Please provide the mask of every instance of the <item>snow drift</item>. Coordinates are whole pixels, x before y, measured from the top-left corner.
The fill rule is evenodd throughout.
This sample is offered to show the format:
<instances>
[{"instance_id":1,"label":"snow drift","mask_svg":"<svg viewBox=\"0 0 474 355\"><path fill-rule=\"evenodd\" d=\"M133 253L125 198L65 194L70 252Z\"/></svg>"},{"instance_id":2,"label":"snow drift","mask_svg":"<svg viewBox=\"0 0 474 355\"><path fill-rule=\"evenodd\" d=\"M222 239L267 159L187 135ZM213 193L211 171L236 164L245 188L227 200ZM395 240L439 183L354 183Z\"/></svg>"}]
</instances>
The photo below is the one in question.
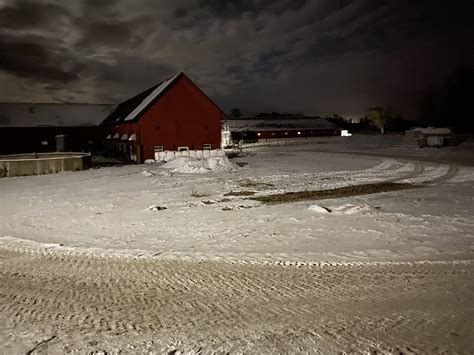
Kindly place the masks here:
<instances>
[{"instance_id":1,"label":"snow drift","mask_svg":"<svg viewBox=\"0 0 474 355\"><path fill-rule=\"evenodd\" d=\"M179 157L166 163L161 166L161 168L171 170L172 172L183 173L207 173L215 171L216 172L226 172L235 170L239 167L233 163L225 156L218 157L217 156L200 159L189 157Z\"/></svg>"}]
</instances>

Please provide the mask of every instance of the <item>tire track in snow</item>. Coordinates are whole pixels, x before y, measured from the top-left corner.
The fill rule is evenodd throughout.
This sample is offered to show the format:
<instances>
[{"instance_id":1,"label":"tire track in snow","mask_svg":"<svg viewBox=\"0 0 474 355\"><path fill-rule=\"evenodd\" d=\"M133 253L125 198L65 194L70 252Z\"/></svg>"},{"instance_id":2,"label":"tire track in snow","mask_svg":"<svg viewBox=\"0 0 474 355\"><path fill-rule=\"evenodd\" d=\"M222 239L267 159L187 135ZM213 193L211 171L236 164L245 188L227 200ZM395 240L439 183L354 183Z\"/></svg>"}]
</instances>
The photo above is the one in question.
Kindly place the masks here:
<instances>
[{"instance_id":1,"label":"tire track in snow","mask_svg":"<svg viewBox=\"0 0 474 355\"><path fill-rule=\"evenodd\" d=\"M448 171L443 175L430 181L432 183L443 183L447 182L451 179L455 177L459 174L460 169L458 166L450 165L449 166Z\"/></svg>"},{"instance_id":2,"label":"tire track in snow","mask_svg":"<svg viewBox=\"0 0 474 355\"><path fill-rule=\"evenodd\" d=\"M199 346L207 352L220 351L294 351L299 348L305 351L374 351L393 352L397 349L417 349L428 352L443 350L450 352L474 350L474 341L467 337L452 338L450 332L467 335L471 329L468 320L474 316L470 301L474 296L473 280L474 264L468 263L357 265L314 267L309 266L287 267L268 265L233 264L220 262L189 262L178 260L127 259L56 255L29 255L0 249L0 315L16 327L26 324L57 332L59 338L72 343L81 337L94 337L98 339L123 333L122 342L132 341L129 335L159 338L168 346L178 337L186 352ZM76 350L85 345L76 343ZM166 348L153 349L161 352ZM62 344L59 339L54 346Z\"/></svg>"}]
</instances>

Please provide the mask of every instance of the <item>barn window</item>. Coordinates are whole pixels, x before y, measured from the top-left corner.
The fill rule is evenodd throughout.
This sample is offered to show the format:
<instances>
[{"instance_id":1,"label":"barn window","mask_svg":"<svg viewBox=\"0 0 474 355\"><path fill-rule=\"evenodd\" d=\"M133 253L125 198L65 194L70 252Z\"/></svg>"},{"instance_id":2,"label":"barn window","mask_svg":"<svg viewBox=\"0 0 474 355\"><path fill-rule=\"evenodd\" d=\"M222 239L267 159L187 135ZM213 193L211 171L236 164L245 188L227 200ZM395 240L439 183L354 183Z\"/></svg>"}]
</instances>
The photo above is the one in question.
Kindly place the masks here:
<instances>
[{"instance_id":1,"label":"barn window","mask_svg":"<svg viewBox=\"0 0 474 355\"><path fill-rule=\"evenodd\" d=\"M285 132L285 135L288 135L288 132Z\"/></svg>"},{"instance_id":2,"label":"barn window","mask_svg":"<svg viewBox=\"0 0 474 355\"><path fill-rule=\"evenodd\" d=\"M154 146L154 153L162 152L164 151L164 147L162 145L160 146Z\"/></svg>"},{"instance_id":3,"label":"barn window","mask_svg":"<svg viewBox=\"0 0 474 355\"><path fill-rule=\"evenodd\" d=\"M272 132L272 136L276 135L274 134L276 133Z\"/></svg>"},{"instance_id":4,"label":"barn window","mask_svg":"<svg viewBox=\"0 0 474 355\"><path fill-rule=\"evenodd\" d=\"M212 149L212 145L210 144L203 144L203 150L210 150Z\"/></svg>"},{"instance_id":5,"label":"barn window","mask_svg":"<svg viewBox=\"0 0 474 355\"><path fill-rule=\"evenodd\" d=\"M48 145L48 141L42 141L41 144L44 145Z\"/></svg>"},{"instance_id":6,"label":"barn window","mask_svg":"<svg viewBox=\"0 0 474 355\"><path fill-rule=\"evenodd\" d=\"M189 147L185 146L180 146L179 148L178 146L178 151L180 152L185 151L189 151Z\"/></svg>"},{"instance_id":7,"label":"barn window","mask_svg":"<svg viewBox=\"0 0 474 355\"><path fill-rule=\"evenodd\" d=\"M261 133L259 132L258 131L257 136L261 136Z\"/></svg>"},{"instance_id":8,"label":"barn window","mask_svg":"<svg viewBox=\"0 0 474 355\"><path fill-rule=\"evenodd\" d=\"M299 135L302 133L299 131L296 133Z\"/></svg>"}]
</instances>

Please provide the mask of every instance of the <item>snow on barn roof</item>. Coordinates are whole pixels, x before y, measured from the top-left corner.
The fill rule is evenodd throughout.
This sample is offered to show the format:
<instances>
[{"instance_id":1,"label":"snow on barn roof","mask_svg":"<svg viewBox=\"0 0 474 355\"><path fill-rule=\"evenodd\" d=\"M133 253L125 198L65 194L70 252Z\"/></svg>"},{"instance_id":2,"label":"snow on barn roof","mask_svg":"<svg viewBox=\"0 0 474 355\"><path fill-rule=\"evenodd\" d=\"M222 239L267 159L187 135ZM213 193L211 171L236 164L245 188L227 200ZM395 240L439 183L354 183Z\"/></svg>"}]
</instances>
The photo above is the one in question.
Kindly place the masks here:
<instances>
[{"instance_id":1,"label":"snow on barn roof","mask_svg":"<svg viewBox=\"0 0 474 355\"><path fill-rule=\"evenodd\" d=\"M139 118L143 112L147 110L149 106L155 102L175 83L177 78L184 74L181 72L165 80L160 83L125 101L118 105L114 112L113 112L104 120L102 124L115 124L117 123L133 121Z\"/></svg>"},{"instance_id":2,"label":"snow on barn roof","mask_svg":"<svg viewBox=\"0 0 474 355\"><path fill-rule=\"evenodd\" d=\"M223 125L228 126L231 131L239 132L242 131L272 131L295 130L301 129L302 130L315 129L313 130L322 129L337 129L338 127L334 124L323 118L317 117L293 117L283 118L246 119L231 119L223 121Z\"/></svg>"}]
</instances>

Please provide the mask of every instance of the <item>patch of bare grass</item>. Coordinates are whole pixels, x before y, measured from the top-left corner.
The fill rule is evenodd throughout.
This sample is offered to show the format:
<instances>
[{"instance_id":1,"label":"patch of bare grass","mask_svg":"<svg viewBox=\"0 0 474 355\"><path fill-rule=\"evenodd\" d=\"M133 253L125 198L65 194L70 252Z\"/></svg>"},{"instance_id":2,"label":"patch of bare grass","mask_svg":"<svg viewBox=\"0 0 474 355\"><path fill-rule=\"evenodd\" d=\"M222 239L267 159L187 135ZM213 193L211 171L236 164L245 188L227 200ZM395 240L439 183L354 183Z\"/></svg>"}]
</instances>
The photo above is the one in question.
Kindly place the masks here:
<instances>
[{"instance_id":1,"label":"patch of bare grass","mask_svg":"<svg viewBox=\"0 0 474 355\"><path fill-rule=\"evenodd\" d=\"M220 203L229 202L232 200L228 198L224 198L217 201Z\"/></svg>"},{"instance_id":2,"label":"patch of bare grass","mask_svg":"<svg viewBox=\"0 0 474 355\"><path fill-rule=\"evenodd\" d=\"M258 182L250 180L246 180L242 182L240 182L240 186L244 188L248 188L265 189L269 189L274 187L274 185L270 183L260 182Z\"/></svg>"},{"instance_id":3,"label":"patch of bare grass","mask_svg":"<svg viewBox=\"0 0 474 355\"><path fill-rule=\"evenodd\" d=\"M196 198L200 198L209 196L209 194L205 193L201 193L194 189L193 189L190 196Z\"/></svg>"},{"instance_id":4,"label":"patch of bare grass","mask_svg":"<svg viewBox=\"0 0 474 355\"><path fill-rule=\"evenodd\" d=\"M339 198L363 195L410 189L420 187L412 184L400 183L384 182L382 183L378 183L358 185L343 187L334 189L314 191L304 191L290 192L263 196L251 197L250 199L262 202L268 204L275 204L296 202L306 200L318 200Z\"/></svg>"},{"instance_id":5,"label":"patch of bare grass","mask_svg":"<svg viewBox=\"0 0 474 355\"><path fill-rule=\"evenodd\" d=\"M211 200L205 200L201 201L201 202L206 205L210 205L215 203L215 201Z\"/></svg>"},{"instance_id":6,"label":"patch of bare grass","mask_svg":"<svg viewBox=\"0 0 474 355\"><path fill-rule=\"evenodd\" d=\"M252 196L256 194L256 192L252 191L232 191L222 195L225 196Z\"/></svg>"}]
</instances>

